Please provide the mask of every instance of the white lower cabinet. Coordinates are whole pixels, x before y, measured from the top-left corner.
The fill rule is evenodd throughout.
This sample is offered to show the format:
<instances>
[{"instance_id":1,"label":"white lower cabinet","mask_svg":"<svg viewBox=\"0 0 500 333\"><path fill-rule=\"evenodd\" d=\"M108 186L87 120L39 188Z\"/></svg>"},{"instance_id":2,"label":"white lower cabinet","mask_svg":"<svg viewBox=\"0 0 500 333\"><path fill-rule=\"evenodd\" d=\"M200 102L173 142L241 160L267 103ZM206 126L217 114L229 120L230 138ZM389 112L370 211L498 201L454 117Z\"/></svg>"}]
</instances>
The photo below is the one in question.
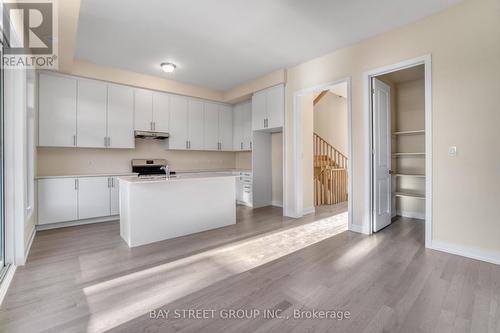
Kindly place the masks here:
<instances>
[{"instance_id":1,"label":"white lower cabinet","mask_svg":"<svg viewBox=\"0 0 500 333\"><path fill-rule=\"evenodd\" d=\"M95 177L53 178L38 179L38 225L48 224L81 220L119 215L119 182L117 176L97 176Z\"/></svg>"},{"instance_id":2,"label":"white lower cabinet","mask_svg":"<svg viewBox=\"0 0 500 333\"><path fill-rule=\"evenodd\" d=\"M119 213L119 182L118 177L111 177L110 180L110 215L118 215Z\"/></svg>"},{"instance_id":3,"label":"white lower cabinet","mask_svg":"<svg viewBox=\"0 0 500 333\"><path fill-rule=\"evenodd\" d=\"M78 186L76 178L55 178L53 179L42 179L38 180L38 224L46 224L76 220L78 219Z\"/></svg>"},{"instance_id":4,"label":"white lower cabinet","mask_svg":"<svg viewBox=\"0 0 500 333\"><path fill-rule=\"evenodd\" d=\"M110 196L109 177L87 177L87 178L78 178L78 210L79 212L78 219L86 219L106 216L110 215Z\"/></svg>"},{"instance_id":5,"label":"white lower cabinet","mask_svg":"<svg viewBox=\"0 0 500 333\"><path fill-rule=\"evenodd\" d=\"M236 199L238 204L246 205L251 207L253 204L253 185L252 174L248 172L239 172L239 176L236 182Z\"/></svg>"}]
</instances>

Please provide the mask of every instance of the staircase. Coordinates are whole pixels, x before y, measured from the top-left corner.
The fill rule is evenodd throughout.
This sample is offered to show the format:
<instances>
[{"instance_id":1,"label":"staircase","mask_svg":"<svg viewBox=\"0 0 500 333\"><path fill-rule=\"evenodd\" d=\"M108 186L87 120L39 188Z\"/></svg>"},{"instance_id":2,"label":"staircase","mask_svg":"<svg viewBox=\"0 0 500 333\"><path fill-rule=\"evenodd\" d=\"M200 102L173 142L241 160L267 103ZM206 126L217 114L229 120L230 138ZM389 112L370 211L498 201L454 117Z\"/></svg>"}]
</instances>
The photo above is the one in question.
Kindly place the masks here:
<instances>
[{"instance_id":1,"label":"staircase","mask_svg":"<svg viewBox=\"0 0 500 333\"><path fill-rule=\"evenodd\" d=\"M336 204L347 201L348 195L348 173L347 175L348 160L346 156L341 153L334 147L316 133L313 133L314 172L314 202L315 206Z\"/></svg>"}]
</instances>

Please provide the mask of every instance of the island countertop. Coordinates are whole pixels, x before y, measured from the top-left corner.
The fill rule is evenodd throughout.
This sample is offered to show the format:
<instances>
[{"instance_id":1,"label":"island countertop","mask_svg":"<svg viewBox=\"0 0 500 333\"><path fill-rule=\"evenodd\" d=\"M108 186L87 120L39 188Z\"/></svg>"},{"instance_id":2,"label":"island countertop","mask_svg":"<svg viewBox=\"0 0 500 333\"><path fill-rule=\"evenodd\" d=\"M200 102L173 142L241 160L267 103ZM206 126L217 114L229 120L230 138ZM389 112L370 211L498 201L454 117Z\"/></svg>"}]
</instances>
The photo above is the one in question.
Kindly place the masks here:
<instances>
[{"instance_id":1,"label":"island countertop","mask_svg":"<svg viewBox=\"0 0 500 333\"><path fill-rule=\"evenodd\" d=\"M149 178L150 177L136 177L138 176L119 177L118 179L125 182L138 184L145 183L156 183L160 182L164 183L180 181L186 180L203 179L216 178L235 177L239 177L239 175L232 172L199 172L197 173L188 173L171 175L170 177L153 176Z\"/></svg>"}]
</instances>

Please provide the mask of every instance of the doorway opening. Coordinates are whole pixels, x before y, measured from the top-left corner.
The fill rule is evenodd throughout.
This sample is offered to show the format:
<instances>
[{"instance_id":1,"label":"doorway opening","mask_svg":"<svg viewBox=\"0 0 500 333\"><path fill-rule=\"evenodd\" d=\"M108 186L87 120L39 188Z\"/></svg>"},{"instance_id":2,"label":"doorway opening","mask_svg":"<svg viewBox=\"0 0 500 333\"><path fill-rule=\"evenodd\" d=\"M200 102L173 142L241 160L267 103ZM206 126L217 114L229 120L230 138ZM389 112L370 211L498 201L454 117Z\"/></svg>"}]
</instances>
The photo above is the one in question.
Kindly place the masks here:
<instances>
[{"instance_id":1,"label":"doorway opening","mask_svg":"<svg viewBox=\"0 0 500 333\"><path fill-rule=\"evenodd\" d=\"M292 156L285 156L285 160L293 160L293 165L285 164L285 177L290 176L292 181L284 183L284 193L288 194L284 201L286 205L284 211L287 216L298 218L308 214L314 213L325 216L344 216L346 227L350 230L358 231L357 226L353 226L352 201L352 166L350 162L352 149L351 108L351 79L349 77L321 84L295 92L293 96L293 128L285 127L285 138L291 133L292 140L285 140L285 154L292 154ZM329 139L314 134L315 99L322 95L326 96L329 91L335 99L338 95L343 95L346 123L344 127L348 143L342 142L343 152L331 142L327 145ZM343 191L343 196L336 192L329 194L323 193L321 198L326 198L323 205L315 200L322 189L315 186L315 182L321 173L321 163L324 167L325 173L333 172L337 169L344 169L339 177L335 174L331 176L325 176L325 183L329 182L330 188L325 186L325 192L333 187L336 188L337 182L343 184L339 189ZM315 154L317 159L316 180L315 177ZM338 200L338 204L334 204L334 199ZM315 144L316 140L321 143Z\"/></svg>"},{"instance_id":2,"label":"doorway opening","mask_svg":"<svg viewBox=\"0 0 500 333\"><path fill-rule=\"evenodd\" d=\"M316 95L313 101L313 165L314 187L314 205L316 208L324 206L343 204L347 207L348 193L348 124L347 117L348 113L347 106L347 82L342 82L322 91Z\"/></svg>"},{"instance_id":3,"label":"doorway opening","mask_svg":"<svg viewBox=\"0 0 500 333\"><path fill-rule=\"evenodd\" d=\"M370 233L380 231L395 221L406 219L425 221L426 246L430 246L431 218L431 141L430 118L431 114L430 91L430 56L417 61L391 66L367 75L369 86L370 134L370 204L371 218Z\"/></svg>"}]
</instances>

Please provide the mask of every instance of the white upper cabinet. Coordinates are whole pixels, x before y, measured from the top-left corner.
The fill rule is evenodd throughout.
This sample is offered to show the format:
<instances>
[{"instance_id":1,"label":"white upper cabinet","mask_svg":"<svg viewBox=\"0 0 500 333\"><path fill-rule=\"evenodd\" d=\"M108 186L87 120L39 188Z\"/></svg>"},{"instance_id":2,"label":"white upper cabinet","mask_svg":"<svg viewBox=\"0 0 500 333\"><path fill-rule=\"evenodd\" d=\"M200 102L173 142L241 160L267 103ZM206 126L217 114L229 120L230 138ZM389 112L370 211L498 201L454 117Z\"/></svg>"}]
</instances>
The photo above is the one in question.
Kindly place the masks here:
<instances>
[{"instance_id":1,"label":"white upper cabinet","mask_svg":"<svg viewBox=\"0 0 500 333\"><path fill-rule=\"evenodd\" d=\"M233 142L233 114L232 107L225 105L219 105L219 150L232 150Z\"/></svg>"},{"instance_id":2,"label":"white upper cabinet","mask_svg":"<svg viewBox=\"0 0 500 333\"><path fill-rule=\"evenodd\" d=\"M77 146L82 147L103 148L107 146L107 126L106 122L107 94L107 87L105 83L99 81L79 79L78 82L77 107Z\"/></svg>"},{"instance_id":3,"label":"white upper cabinet","mask_svg":"<svg viewBox=\"0 0 500 333\"><path fill-rule=\"evenodd\" d=\"M252 130L258 130L278 128L284 126L284 85L279 85L277 86L271 87L259 92L255 93L252 98Z\"/></svg>"},{"instance_id":4,"label":"white upper cabinet","mask_svg":"<svg viewBox=\"0 0 500 333\"><path fill-rule=\"evenodd\" d=\"M148 90L142 89L134 89L134 110L135 114L134 119L134 130L153 131L153 125L152 121L153 117L153 92Z\"/></svg>"},{"instance_id":5,"label":"white upper cabinet","mask_svg":"<svg viewBox=\"0 0 500 333\"><path fill-rule=\"evenodd\" d=\"M234 118L233 125L234 129L233 150L251 150L252 146L251 139L252 141L252 102L247 101L242 103L241 103L234 106Z\"/></svg>"},{"instance_id":6,"label":"white upper cabinet","mask_svg":"<svg viewBox=\"0 0 500 333\"><path fill-rule=\"evenodd\" d=\"M47 224L68 221L73 221L78 219L78 180L75 178L56 178L52 179L39 179L37 183L38 193L38 224Z\"/></svg>"},{"instance_id":7,"label":"white upper cabinet","mask_svg":"<svg viewBox=\"0 0 500 333\"><path fill-rule=\"evenodd\" d=\"M168 94L155 92L153 95L153 101L152 122L152 126L154 131L161 132L169 132L170 108L170 97Z\"/></svg>"},{"instance_id":8,"label":"white upper cabinet","mask_svg":"<svg viewBox=\"0 0 500 333\"><path fill-rule=\"evenodd\" d=\"M77 143L77 114L76 110L77 102L77 79L67 77L40 73L39 78L39 146L75 147Z\"/></svg>"},{"instance_id":9,"label":"white upper cabinet","mask_svg":"<svg viewBox=\"0 0 500 333\"><path fill-rule=\"evenodd\" d=\"M219 105L214 103L204 103L204 146L205 150L220 150L219 130Z\"/></svg>"},{"instance_id":10,"label":"white upper cabinet","mask_svg":"<svg viewBox=\"0 0 500 333\"><path fill-rule=\"evenodd\" d=\"M257 130L264 129L266 124L267 118L267 93L265 89L264 91L260 91L256 93L252 97L252 130Z\"/></svg>"},{"instance_id":11,"label":"white upper cabinet","mask_svg":"<svg viewBox=\"0 0 500 333\"><path fill-rule=\"evenodd\" d=\"M189 99L188 102L188 149L197 150L204 150L204 104L201 100Z\"/></svg>"},{"instance_id":12,"label":"white upper cabinet","mask_svg":"<svg viewBox=\"0 0 500 333\"><path fill-rule=\"evenodd\" d=\"M279 85L267 89L267 111L268 119L266 125L268 126L265 128L276 128L284 126L284 85Z\"/></svg>"},{"instance_id":13,"label":"white upper cabinet","mask_svg":"<svg viewBox=\"0 0 500 333\"><path fill-rule=\"evenodd\" d=\"M248 102L243 105L243 149L246 150L252 150L252 102Z\"/></svg>"},{"instance_id":14,"label":"white upper cabinet","mask_svg":"<svg viewBox=\"0 0 500 333\"><path fill-rule=\"evenodd\" d=\"M108 86L107 111L107 126L108 148L135 148L134 127L134 99L133 88L125 86L109 84Z\"/></svg>"},{"instance_id":15,"label":"white upper cabinet","mask_svg":"<svg viewBox=\"0 0 500 333\"><path fill-rule=\"evenodd\" d=\"M170 137L166 140L168 140L168 149L188 149L188 103L187 98L180 96L172 95L170 98L170 130L169 128Z\"/></svg>"},{"instance_id":16,"label":"white upper cabinet","mask_svg":"<svg viewBox=\"0 0 500 333\"><path fill-rule=\"evenodd\" d=\"M242 104L238 104L234 106L233 111L233 150L243 150L243 131L244 121L243 108Z\"/></svg>"},{"instance_id":17,"label":"white upper cabinet","mask_svg":"<svg viewBox=\"0 0 500 333\"><path fill-rule=\"evenodd\" d=\"M86 177L86 178L77 178L78 186L78 219L84 219L101 217L110 215L110 190L111 178L105 177Z\"/></svg>"}]
</instances>

